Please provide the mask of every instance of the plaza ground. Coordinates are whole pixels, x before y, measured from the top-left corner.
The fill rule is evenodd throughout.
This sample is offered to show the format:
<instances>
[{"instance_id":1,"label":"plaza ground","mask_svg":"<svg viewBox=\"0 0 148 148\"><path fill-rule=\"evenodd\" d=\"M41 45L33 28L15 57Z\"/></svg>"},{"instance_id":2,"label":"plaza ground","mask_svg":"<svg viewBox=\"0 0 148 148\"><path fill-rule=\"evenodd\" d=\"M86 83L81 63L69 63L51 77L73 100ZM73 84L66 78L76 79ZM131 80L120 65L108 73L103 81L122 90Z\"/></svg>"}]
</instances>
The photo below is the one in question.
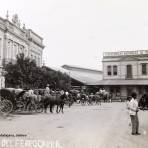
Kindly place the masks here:
<instances>
[{"instance_id":1,"label":"plaza ground","mask_svg":"<svg viewBox=\"0 0 148 148\"><path fill-rule=\"evenodd\" d=\"M12 146L8 143L8 145L1 143L5 140L9 140L14 141L18 138L25 140L42 140L45 142L49 141L50 142L58 142L58 144L48 146L48 148L148 148L148 111L139 111L140 131L141 135L137 136L131 135L131 126L129 126L129 119L128 115L126 111L126 107L125 103L104 103L100 106L87 106L75 105L70 108L66 107L64 109L64 114L60 113L61 114L51 114L48 112L47 114L43 113L37 114L13 114L6 117L2 116L0 118L0 147L8 147ZM14 135L19 134L23 134L24 136L17 137L9 136L11 137L1 136L4 134ZM16 148L20 148L22 147L17 145ZM31 146L26 148L32 148ZM15 148L14 146L11 148Z\"/></svg>"}]
</instances>

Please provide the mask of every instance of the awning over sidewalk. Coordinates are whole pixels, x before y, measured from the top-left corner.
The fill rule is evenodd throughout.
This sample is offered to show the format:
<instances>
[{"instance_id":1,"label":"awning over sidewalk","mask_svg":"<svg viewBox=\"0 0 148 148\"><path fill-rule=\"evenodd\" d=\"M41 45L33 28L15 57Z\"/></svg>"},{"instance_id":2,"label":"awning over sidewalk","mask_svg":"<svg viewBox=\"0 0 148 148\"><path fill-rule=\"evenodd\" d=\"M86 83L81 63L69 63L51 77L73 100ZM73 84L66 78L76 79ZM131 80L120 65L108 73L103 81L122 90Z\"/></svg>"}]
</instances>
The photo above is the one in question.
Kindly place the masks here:
<instances>
[{"instance_id":1,"label":"awning over sidewalk","mask_svg":"<svg viewBox=\"0 0 148 148\"><path fill-rule=\"evenodd\" d=\"M148 85L148 78L147 80L143 80L137 79L139 80L104 80L96 81L95 83L91 83L87 85Z\"/></svg>"}]
</instances>

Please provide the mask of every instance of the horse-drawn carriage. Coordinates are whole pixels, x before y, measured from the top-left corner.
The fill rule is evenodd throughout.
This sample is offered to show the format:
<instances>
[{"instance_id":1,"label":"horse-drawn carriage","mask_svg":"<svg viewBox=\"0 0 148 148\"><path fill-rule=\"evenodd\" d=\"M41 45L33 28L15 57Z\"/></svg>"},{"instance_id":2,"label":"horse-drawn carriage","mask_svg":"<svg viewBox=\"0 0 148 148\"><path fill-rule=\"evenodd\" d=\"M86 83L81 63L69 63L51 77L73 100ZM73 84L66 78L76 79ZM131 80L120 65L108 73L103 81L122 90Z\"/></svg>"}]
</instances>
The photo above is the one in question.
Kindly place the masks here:
<instances>
[{"instance_id":1,"label":"horse-drawn carriage","mask_svg":"<svg viewBox=\"0 0 148 148\"><path fill-rule=\"evenodd\" d=\"M26 94L26 91L21 89L9 88L2 88L4 89L0 89L0 112L3 113L10 114L8 113L15 112L21 112L25 111L34 112L42 112L43 110L42 104L40 100L34 100L34 98L27 97L25 94Z\"/></svg>"}]
</instances>

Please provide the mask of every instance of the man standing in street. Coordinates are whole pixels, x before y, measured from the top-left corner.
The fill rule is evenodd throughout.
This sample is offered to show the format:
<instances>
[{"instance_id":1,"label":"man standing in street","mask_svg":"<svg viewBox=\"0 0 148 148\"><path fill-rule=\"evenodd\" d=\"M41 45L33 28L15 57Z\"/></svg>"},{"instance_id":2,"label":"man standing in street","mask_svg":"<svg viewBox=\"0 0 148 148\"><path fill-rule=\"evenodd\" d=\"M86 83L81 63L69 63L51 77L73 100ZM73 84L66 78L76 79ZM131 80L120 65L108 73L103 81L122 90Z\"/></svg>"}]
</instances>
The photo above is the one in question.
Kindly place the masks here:
<instances>
[{"instance_id":1,"label":"man standing in street","mask_svg":"<svg viewBox=\"0 0 148 148\"><path fill-rule=\"evenodd\" d=\"M130 134L135 135L140 135L139 130L139 126L138 113L139 109L138 108L138 101L136 100L137 96L137 95L134 91L131 96L132 98L129 105L130 108L129 111L130 116L132 125L132 133Z\"/></svg>"}]
</instances>

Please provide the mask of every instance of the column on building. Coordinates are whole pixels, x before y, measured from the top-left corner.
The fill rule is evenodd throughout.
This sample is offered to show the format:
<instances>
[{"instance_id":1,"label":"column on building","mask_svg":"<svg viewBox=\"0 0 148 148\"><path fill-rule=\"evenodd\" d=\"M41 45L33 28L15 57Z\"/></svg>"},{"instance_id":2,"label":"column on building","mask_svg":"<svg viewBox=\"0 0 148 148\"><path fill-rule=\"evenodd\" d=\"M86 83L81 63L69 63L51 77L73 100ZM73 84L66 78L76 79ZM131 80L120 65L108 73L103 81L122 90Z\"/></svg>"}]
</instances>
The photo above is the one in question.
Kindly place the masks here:
<instances>
[{"instance_id":1,"label":"column on building","mask_svg":"<svg viewBox=\"0 0 148 148\"><path fill-rule=\"evenodd\" d=\"M17 43L13 42L13 46L12 55L12 59L15 60L16 58L16 44Z\"/></svg>"},{"instance_id":2,"label":"column on building","mask_svg":"<svg viewBox=\"0 0 148 148\"><path fill-rule=\"evenodd\" d=\"M6 50L7 48L6 55L6 56L7 61L10 57L10 54L11 42L9 39L7 39L6 44Z\"/></svg>"},{"instance_id":3,"label":"column on building","mask_svg":"<svg viewBox=\"0 0 148 148\"><path fill-rule=\"evenodd\" d=\"M0 37L0 67L2 65L3 53L2 43L2 39Z\"/></svg>"},{"instance_id":4,"label":"column on building","mask_svg":"<svg viewBox=\"0 0 148 148\"><path fill-rule=\"evenodd\" d=\"M5 87L5 80L4 76L0 76L0 89Z\"/></svg>"},{"instance_id":5,"label":"column on building","mask_svg":"<svg viewBox=\"0 0 148 148\"><path fill-rule=\"evenodd\" d=\"M13 45L13 41L12 40L8 40L7 44L8 42L7 49L7 59L12 59L12 55Z\"/></svg>"},{"instance_id":6,"label":"column on building","mask_svg":"<svg viewBox=\"0 0 148 148\"><path fill-rule=\"evenodd\" d=\"M19 51L18 52L19 48L19 44L17 42L16 47L16 57L18 55Z\"/></svg>"}]
</instances>

